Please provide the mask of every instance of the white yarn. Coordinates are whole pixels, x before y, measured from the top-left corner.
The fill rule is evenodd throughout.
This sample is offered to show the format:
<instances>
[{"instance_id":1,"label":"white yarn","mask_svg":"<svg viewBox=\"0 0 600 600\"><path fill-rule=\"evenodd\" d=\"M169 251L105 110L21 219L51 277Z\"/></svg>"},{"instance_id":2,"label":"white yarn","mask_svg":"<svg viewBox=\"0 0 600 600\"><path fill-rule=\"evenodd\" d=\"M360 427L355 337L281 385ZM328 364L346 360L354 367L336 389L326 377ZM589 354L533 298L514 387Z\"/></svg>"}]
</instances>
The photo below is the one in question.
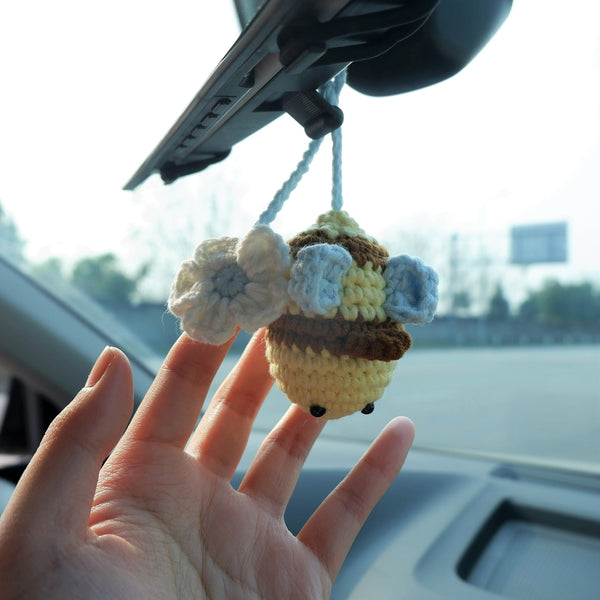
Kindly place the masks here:
<instances>
[{"instance_id":1,"label":"white yarn","mask_svg":"<svg viewBox=\"0 0 600 600\"><path fill-rule=\"evenodd\" d=\"M206 240L196 248L193 259L187 260L182 264L173 284L168 302L169 311L181 319L182 329L195 339L212 344L221 344L234 336L237 326L251 332L276 320L282 313L287 302L287 281L285 277L289 267L289 248L282 238L265 225L257 225L241 240L228 237Z\"/></svg>"}]
</instances>

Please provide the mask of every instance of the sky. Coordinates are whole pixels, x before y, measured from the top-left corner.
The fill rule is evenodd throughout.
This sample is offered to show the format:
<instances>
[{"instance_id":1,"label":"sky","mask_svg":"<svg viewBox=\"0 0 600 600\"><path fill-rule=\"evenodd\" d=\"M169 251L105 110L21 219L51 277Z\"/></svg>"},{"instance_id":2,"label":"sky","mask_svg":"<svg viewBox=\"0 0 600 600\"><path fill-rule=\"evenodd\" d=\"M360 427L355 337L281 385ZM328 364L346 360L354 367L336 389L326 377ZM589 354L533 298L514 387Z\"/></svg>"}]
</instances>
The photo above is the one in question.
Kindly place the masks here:
<instances>
[{"instance_id":1,"label":"sky","mask_svg":"<svg viewBox=\"0 0 600 600\"><path fill-rule=\"evenodd\" d=\"M0 5L0 199L27 241L27 253L33 261L114 251L128 261L153 259L158 273L173 271L205 235L244 235L298 162L308 142L300 127L286 115L236 147L226 161L166 187L154 176L132 193L121 188L166 133L239 34L230 2L110 0L95 4L66 0L21 0ZM344 88L339 103L345 114L343 164L344 206L368 233L391 245L394 253L421 247L425 259L441 261L440 272L447 271L448 249L441 244L457 233L466 251L490 262L499 262L506 286L551 276L600 280L598 231L600 176L600 5L597 1L515 0L511 15L492 41L461 73L441 84L402 96L370 98ZM567 220L569 225L569 263L506 269L507 233L512 225ZM287 238L330 208L330 149L324 143L315 163L272 226Z\"/></svg>"}]
</instances>

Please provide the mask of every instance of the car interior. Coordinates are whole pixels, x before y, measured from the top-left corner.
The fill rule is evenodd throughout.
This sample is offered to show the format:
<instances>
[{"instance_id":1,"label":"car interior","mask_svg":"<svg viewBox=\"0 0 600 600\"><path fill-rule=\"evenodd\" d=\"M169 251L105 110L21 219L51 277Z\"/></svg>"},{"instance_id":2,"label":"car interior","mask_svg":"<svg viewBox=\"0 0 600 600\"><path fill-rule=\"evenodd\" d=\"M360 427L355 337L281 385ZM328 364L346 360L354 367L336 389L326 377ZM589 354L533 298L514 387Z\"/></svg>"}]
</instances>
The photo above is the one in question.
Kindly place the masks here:
<instances>
[{"instance_id":1,"label":"car interior","mask_svg":"<svg viewBox=\"0 0 600 600\"><path fill-rule=\"evenodd\" d=\"M227 167L242 175L245 155L273 152L290 128L290 155L299 158L309 142L343 128L350 188L360 164L366 179L382 160L387 170L404 169L411 153L428 168L418 177L425 189L436 178L452 182L450 170L461 170L465 180L478 170L464 163L457 138L455 155L432 148L448 133L437 126L436 109L447 122L456 113L453 135L459 135L470 112L482 136L511 127L520 104L473 107L462 112L442 95L454 85L459 100L470 72L500 77L516 76L501 64L510 53L511 27L529 41L533 55L521 80L524 107L528 88L548 79L547 97L576 84L558 79L563 71L583 80L575 95L564 94L562 115L536 104L544 119L531 135L541 138L541 147L574 144L575 137L558 138L558 131L574 132L578 113L587 133L565 176L553 178L551 162L537 167L527 147L531 169L551 179L530 213L520 209L531 187L516 193L516 175L527 168L507 151L489 155L481 185L497 186L485 208L470 208L478 234L446 230L442 241L445 214L437 218L426 200L416 201L415 218L423 227L415 235L391 234L440 262L440 306L433 324L408 328L415 347L400 361L392 387L377 404L374 415L354 415L328 425L309 457L285 517L294 533L342 478L388 419L400 412L414 419L418 435L402 472L374 510L354 544L333 588L333 599L506 600L597 600L600 588L600 377L600 274L597 257L597 161L600 157L600 80L586 80L584 66L600 70L600 35L582 24L581 46L590 52L579 59L560 46L562 32L545 32L545 9L556 24L570 12L593 24L594 2L581 0L573 10L560 3L534 2L538 31L520 25L522 2L499 0L236 0L232 5L240 35L206 76L188 72L181 113L170 110L146 156L128 156L129 175L118 192L120 201L142 204L155 192L158 203L174 211L190 195L211 214L210 226L227 228L240 207L226 202L215 208L212 188L228 190ZM140 403L167 349L179 333L178 323L166 310L166 286L159 301L127 305L92 298L83 288L59 283L10 245L10 214L21 224L8 192L0 187L0 396L0 511L5 505L50 422L75 396L101 349L109 343L125 350L133 366L136 403ZM285 395L274 387L262 410L234 480L240 482L266 432L287 406ZM431 119L418 127L423 140L411 136L403 101L412 110L422 97ZM321 87L345 69L348 82L337 107L327 102ZM361 202L375 206L393 230L396 203L385 191ZM213 386L217 386L250 336L243 331ZM392 138L381 160L371 128ZM544 65L547 39L565 64ZM284 181L288 173L274 157L272 181ZM501 243L496 236L499 211L508 214ZM151 239L173 239L166 225ZM351 149L362 131L369 146ZM360 97L362 111L357 116L350 98ZM485 63L498 42L497 62ZM147 314L136 329L131 315ZM292 213L289 227L298 229L298 213ZM472 193L468 183L457 195Z\"/></svg>"}]
</instances>

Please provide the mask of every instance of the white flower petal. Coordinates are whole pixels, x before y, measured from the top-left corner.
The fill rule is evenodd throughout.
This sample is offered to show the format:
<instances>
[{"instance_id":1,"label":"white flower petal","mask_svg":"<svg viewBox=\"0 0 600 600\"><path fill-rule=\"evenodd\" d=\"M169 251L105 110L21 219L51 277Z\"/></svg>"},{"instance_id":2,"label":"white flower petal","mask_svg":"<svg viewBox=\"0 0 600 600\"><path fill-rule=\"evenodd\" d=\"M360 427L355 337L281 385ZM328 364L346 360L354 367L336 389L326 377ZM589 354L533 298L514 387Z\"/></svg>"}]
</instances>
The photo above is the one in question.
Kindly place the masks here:
<instances>
[{"instance_id":1,"label":"white flower petal","mask_svg":"<svg viewBox=\"0 0 600 600\"><path fill-rule=\"evenodd\" d=\"M235 253L238 242L238 238L226 237L220 238L212 238L204 241L196 247L194 254L194 260L200 265L207 263L213 264L229 256L229 262L235 261Z\"/></svg>"},{"instance_id":2,"label":"white flower petal","mask_svg":"<svg viewBox=\"0 0 600 600\"><path fill-rule=\"evenodd\" d=\"M238 296L232 303L232 309L235 313L238 324L247 331L254 331L271 323L281 316L288 301L287 290L287 282L282 279L266 284L250 283L246 285L245 294Z\"/></svg>"},{"instance_id":3,"label":"white flower petal","mask_svg":"<svg viewBox=\"0 0 600 600\"><path fill-rule=\"evenodd\" d=\"M183 262L172 285L170 295L176 298L188 292L199 279L200 272L195 261L193 260L188 260Z\"/></svg>"},{"instance_id":4,"label":"white flower petal","mask_svg":"<svg viewBox=\"0 0 600 600\"><path fill-rule=\"evenodd\" d=\"M213 303L212 310L203 310L199 307L187 311L182 321L182 327L185 332L193 338L199 341L211 344L218 345L223 344L235 334L236 328L236 324L234 319L228 308L228 303L223 299L219 299L218 302Z\"/></svg>"},{"instance_id":5,"label":"white flower petal","mask_svg":"<svg viewBox=\"0 0 600 600\"><path fill-rule=\"evenodd\" d=\"M289 266L289 249L281 237L273 232L269 226L256 226L240 243L237 239L225 237L207 240L196 248L193 259L183 263L172 287L169 302L171 312L182 319L182 328L193 338L210 344L221 344L233 336L238 325L249 331L253 331L272 322L282 314L287 302L287 281L284 277Z\"/></svg>"},{"instance_id":6,"label":"white flower petal","mask_svg":"<svg viewBox=\"0 0 600 600\"><path fill-rule=\"evenodd\" d=\"M199 274L199 279L208 279L216 276L221 269L227 265L232 264L236 262L236 249L238 241L237 238L225 237L206 240L195 249L194 258Z\"/></svg>"},{"instance_id":7,"label":"white flower petal","mask_svg":"<svg viewBox=\"0 0 600 600\"><path fill-rule=\"evenodd\" d=\"M237 256L238 263L244 270L250 280L257 281L271 280L283 276L290 264L289 248L281 236L277 234L267 225L258 224L238 243Z\"/></svg>"}]
</instances>

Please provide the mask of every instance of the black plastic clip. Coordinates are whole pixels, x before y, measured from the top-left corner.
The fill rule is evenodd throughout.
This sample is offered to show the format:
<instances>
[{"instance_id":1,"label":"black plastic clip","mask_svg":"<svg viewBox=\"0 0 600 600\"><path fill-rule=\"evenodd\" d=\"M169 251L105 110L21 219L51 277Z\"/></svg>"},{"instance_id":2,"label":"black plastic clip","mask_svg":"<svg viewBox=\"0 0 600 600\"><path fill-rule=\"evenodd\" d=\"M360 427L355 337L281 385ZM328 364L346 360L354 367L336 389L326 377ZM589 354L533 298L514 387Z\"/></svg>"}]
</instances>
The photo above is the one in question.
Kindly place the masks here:
<instances>
[{"instance_id":1,"label":"black plastic clip","mask_svg":"<svg viewBox=\"0 0 600 600\"><path fill-rule=\"evenodd\" d=\"M344 117L342 110L326 101L317 91L310 91L306 92L292 92L284 94L281 101L281 108L291 116L304 127L305 133L312 139L317 139L333 131L342 125Z\"/></svg>"},{"instance_id":2,"label":"black plastic clip","mask_svg":"<svg viewBox=\"0 0 600 600\"><path fill-rule=\"evenodd\" d=\"M171 161L164 164L160 169L160 174L162 179L165 184L171 183L180 177L200 171L215 163L222 161L229 155L231 148L229 150L215 154L207 158L189 163L179 165Z\"/></svg>"}]
</instances>

